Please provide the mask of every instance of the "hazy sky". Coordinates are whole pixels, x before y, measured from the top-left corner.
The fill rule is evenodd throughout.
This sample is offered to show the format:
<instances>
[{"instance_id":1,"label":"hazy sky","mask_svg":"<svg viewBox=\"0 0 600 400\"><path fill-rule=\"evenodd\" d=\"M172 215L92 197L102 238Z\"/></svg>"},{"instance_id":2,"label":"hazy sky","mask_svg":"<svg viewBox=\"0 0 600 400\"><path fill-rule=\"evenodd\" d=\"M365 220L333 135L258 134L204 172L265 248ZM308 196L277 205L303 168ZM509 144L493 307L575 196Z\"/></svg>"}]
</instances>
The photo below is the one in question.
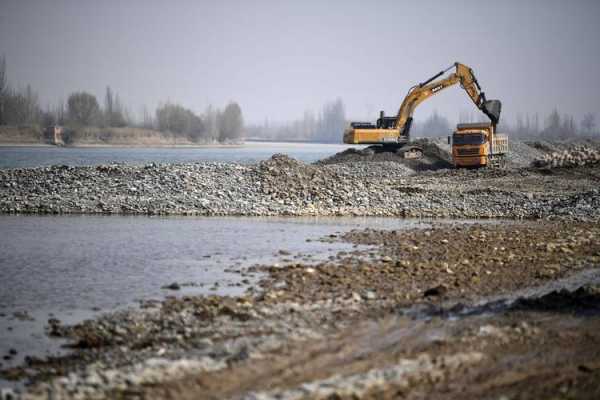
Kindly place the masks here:
<instances>
[{"instance_id":1,"label":"hazy sky","mask_svg":"<svg viewBox=\"0 0 600 400\"><path fill-rule=\"evenodd\" d=\"M457 60L472 66L489 98L501 98L506 116L512 120L518 112L550 112L554 107L579 119L586 112L600 112L600 93L597 74L600 66L600 0L480 1L196 1L105 1L0 0L0 52L6 56L9 80L16 86L29 84L38 91L43 105L50 104L76 90L88 90L102 98L106 84L115 89L133 112L139 112L143 103L152 109L161 101L173 100L201 113L209 103L222 107L229 99L239 101L248 122L279 121L301 117L305 109L317 110L326 101L342 97L350 119L374 118L380 108L394 114L409 88ZM436 109L454 121L461 110L474 110L465 93L456 86L427 101L417 110L416 119L423 118Z\"/></svg>"}]
</instances>

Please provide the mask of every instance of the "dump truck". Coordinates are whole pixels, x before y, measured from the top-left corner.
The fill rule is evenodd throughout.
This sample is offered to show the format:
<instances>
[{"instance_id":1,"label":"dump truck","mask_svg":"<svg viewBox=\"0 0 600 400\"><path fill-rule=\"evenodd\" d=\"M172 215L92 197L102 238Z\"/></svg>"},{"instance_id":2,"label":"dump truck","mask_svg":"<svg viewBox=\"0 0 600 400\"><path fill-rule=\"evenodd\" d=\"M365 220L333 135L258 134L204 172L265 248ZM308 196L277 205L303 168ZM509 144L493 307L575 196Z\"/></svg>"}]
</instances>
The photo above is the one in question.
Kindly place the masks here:
<instances>
[{"instance_id":1,"label":"dump truck","mask_svg":"<svg viewBox=\"0 0 600 400\"><path fill-rule=\"evenodd\" d=\"M505 161L505 158L509 151L508 137L504 134L496 134L496 124L483 122L485 123L468 123L458 124L452 136L448 136L448 143L451 144L452 157L455 167L459 168L468 167L502 167Z\"/></svg>"},{"instance_id":2,"label":"dump truck","mask_svg":"<svg viewBox=\"0 0 600 400\"><path fill-rule=\"evenodd\" d=\"M424 151L414 145L407 151L400 149L410 141L410 130L415 109L423 101L449 87L458 84L464 89L477 108L487 115L491 122L491 131L493 131L500 118L501 104L500 100L487 100L485 95L471 68L459 62L455 63L425 81L411 87L401 104L396 116L386 116L384 111L380 111L380 116L374 124L369 122L351 122L349 127L344 131L343 142L349 144L374 144L384 146L395 152L403 152L406 158L415 158ZM450 75L442 79L438 79L452 69L455 69ZM456 166L463 166L460 162ZM492 133L488 137L494 137Z\"/></svg>"}]
</instances>

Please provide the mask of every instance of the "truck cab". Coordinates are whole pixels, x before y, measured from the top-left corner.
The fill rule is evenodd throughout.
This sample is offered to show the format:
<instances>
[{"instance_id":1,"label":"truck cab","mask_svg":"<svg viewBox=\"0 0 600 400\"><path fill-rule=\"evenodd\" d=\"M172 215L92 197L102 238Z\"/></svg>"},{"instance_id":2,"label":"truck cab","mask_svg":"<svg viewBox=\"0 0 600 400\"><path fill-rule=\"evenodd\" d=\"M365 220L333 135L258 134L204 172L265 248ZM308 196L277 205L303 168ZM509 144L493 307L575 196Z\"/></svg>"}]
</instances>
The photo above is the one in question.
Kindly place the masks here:
<instances>
[{"instance_id":1,"label":"truck cab","mask_svg":"<svg viewBox=\"0 0 600 400\"><path fill-rule=\"evenodd\" d=\"M495 134L495 125L491 123L465 123L463 124L458 124L452 136L448 138L449 142L452 146L452 157L456 167L481 167L499 163L503 160L505 155L508 151L508 139L506 135Z\"/></svg>"}]
</instances>

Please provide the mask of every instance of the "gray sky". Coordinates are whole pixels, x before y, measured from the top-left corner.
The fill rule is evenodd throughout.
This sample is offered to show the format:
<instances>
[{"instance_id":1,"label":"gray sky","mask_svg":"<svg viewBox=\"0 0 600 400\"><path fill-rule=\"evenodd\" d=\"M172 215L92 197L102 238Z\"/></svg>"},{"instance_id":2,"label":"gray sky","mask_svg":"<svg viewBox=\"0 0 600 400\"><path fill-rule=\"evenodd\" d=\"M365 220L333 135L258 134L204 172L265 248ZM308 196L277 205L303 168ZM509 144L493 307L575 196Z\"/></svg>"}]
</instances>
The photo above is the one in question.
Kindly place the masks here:
<instances>
[{"instance_id":1,"label":"gray sky","mask_svg":"<svg viewBox=\"0 0 600 400\"><path fill-rule=\"evenodd\" d=\"M305 109L317 110L326 101L342 97L350 119L374 118L380 108L394 114L409 88L457 60L472 66L489 98L503 100L505 116L513 120L517 112L539 112L544 116L555 107L580 119L583 113L600 111L600 94L596 75L600 65L600 0L480 1L206 1L102 1L0 0L0 52L6 56L9 80L16 86L28 84L38 91L43 105L50 104L76 90L92 91L102 102L105 85L110 85L134 113L144 104L151 108L170 98L200 113L210 103L220 107L230 100L239 101L248 122L279 121L301 117ZM456 86L427 101L416 111L416 119L427 117L435 108L454 122L461 110L474 110L465 93Z\"/></svg>"}]
</instances>

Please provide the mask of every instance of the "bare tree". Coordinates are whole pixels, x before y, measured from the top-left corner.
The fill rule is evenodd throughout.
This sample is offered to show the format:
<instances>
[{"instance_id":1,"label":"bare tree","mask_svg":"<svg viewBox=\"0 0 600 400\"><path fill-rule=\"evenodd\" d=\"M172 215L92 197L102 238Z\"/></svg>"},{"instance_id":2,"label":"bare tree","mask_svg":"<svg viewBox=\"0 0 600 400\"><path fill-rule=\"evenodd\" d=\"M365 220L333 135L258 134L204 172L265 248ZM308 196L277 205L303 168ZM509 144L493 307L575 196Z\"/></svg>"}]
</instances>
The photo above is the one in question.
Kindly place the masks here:
<instances>
[{"instance_id":1,"label":"bare tree","mask_svg":"<svg viewBox=\"0 0 600 400\"><path fill-rule=\"evenodd\" d=\"M39 104L39 99L38 94L34 92L29 84L28 84L25 91L26 105L26 123L31 124L38 122L41 111Z\"/></svg>"},{"instance_id":2,"label":"bare tree","mask_svg":"<svg viewBox=\"0 0 600 400\"><path fill-rule=\"evenodd\" d=\"M160 131L173 133L176 136L186 136L194 141L200 141L205 133L205 125L201 118L195 114L190 110L185 108L180 105L168 103L156 109L156 115L157 125Z\"/></svg>"},{"instance_id":3,"label":"bare tree","mask_svg":"<svg viewBox=\"0 0 600 400\"><path fill-rule=\"evenodd\" d=\"M228 104L220 116L219 127L219 137L220 141L235 140L242 138L243 124L243 120L241 108L237 103L233 102Z\"/></svg>"},{"instance_id":4,"label":"bare tree","mask_svg":"<svg viewBox=\"0 0 600 400\"><path fill-rule=\"evenodd\" d=\"M55 107L55 111L54 111L56 123L59 125L63 125L66 123L65 106L64 101L62 98Z\"/></svg>"},{"instance_id":5,"label":"bare tree","mask_svg":"<svg viewBox=\"0 0 600 400\"><path fill-rule=\"evenodd\" d=\"M422 124L421 130L421 134L425 137L446 136L452 132L452 129L448 120L443 116L438 113L436 109Z\"/></svg>"},{"instance_id":6,"label":"bare tree","mask_svg":"<svg viewBox=\"0 0 600 400\"><path fill-rule=\"evenodd\" d=\"M113 94L111 89L110 86L107 86L106 89L104 105L104 121L107 126L112 126L112 118L114 109L113 104L114 106Z\"/></svg>"},{"instance_id":7,"label":"bare tree","mask_svg":"<svg viewBox=\"0 0 600 400\"><path fill-rule=\"evenodd\" d=\"M118 94L115 94L114 105L113 110L111 114L111 126L122 127L128 125L131 119L128 112L122 104Z\"/></svg>"},{"instance_id":8,"label":"bare tree","mask_svg":"<svg viewBox=\"0 0 600 400\"><path fill-rule=\"evenodd\" d=\"M589 135L591 135L593 132L596 125L595 118L595 114L591 113L586 113L583 118L581 122L581 126L583 131Z\"/></svg>"},{"instance_id":9,"label":"bare tree","mask_svg":"<svg viewBox=\"0 0 600 400\"><path fill-rule=\"evenodd\" d=\"M142 128L147 129L153 129L154 127L154 122L152 117L148 110L147 106L145 104L142 108Z\"/></svg>"},{"instance_id":10,"label":"bare tree","mask_svg":"<svg viewBox=\"0 0 600 400\"><path fill-rule=\"evenodd\" d=\"M568 138L576 136L577 133L576 126L573 116L567 115L565 114L563 118L563 123L561 131L561 137L564 138Z\"/></svg>"},{"instance_id":11,"label":"bare tree","mask_svg":"<svg viewBox=\"0 0 600 400\"><path fill-rule=\"evenodd\" d=\"M128 125L125 109L120 101L118 94L113 92L109 85L106 89L104 105L104 123L109 127L122 127Z\"/></svg>"},{"instance_id":12,"label":"bare tree","mask_svg":"<svg viewBox=\"0 0 600 400\"><path fill-rule=\"evenodd\" d=\"M43 127L53 126L57 124L56 115L51 109L48 105L45 111L42 112L40 118L41 123Z\"/></svg>"},{"instance_id":13,"label":"bare tree","mask_svg":"<svg viewBox=\"0 0 600 400\"><path fill-rule=\"evenodd\" d=\"M218 126L220 118L220 113L218 109L213 108L213 106L209 105L206 110L204 114L204 119L206 126L206 136L209 141L219 141L219 126Z\"/></svg>"},{"instance_id":14,"label":"bare tree","mask_svg":"<svg viewBox=\"0 0 600 400\"><path fill-rule=\"evenodd\" d=\"M554 109L547 119L546 126L543 132L544 136L552 138L557 138L561 136L561 119L557 109Z\"/></svg>"},{"instance_id":15,"label":"bare tree","mask_svg":"<svg viewBox=\"0 0 600 400\"><path fill-rule=\"evenodd\" d=\"M341 139L341 134L346 126L345 109L344 105L340 97L334 101L324 104L318 130L318 139L328 142L339 142Z\"/></svg>"},{"instance_id":16,"label":"bare tree","mask_svg":"<svg viewBox=\"0 0 600 400\"><path fill-rule=\"evenodd\" d=\"M90 93L82 92L78 92L70 95L67 101L69 118L74 122L83 125L92 125L96 120L100 111L96 97Z\"/></svg>"},{"instance_id":17,"label":"bare tree","mask_svg":"<svg viewBox=\"0 0 600 400\"><path fill-rule=\"evenodd\" d=\"M4 107L7 94L8 90L7 86L6 67L6 62L4 54L0 59L0 125L5 124Z\"/></svg>"}]
</instances>

